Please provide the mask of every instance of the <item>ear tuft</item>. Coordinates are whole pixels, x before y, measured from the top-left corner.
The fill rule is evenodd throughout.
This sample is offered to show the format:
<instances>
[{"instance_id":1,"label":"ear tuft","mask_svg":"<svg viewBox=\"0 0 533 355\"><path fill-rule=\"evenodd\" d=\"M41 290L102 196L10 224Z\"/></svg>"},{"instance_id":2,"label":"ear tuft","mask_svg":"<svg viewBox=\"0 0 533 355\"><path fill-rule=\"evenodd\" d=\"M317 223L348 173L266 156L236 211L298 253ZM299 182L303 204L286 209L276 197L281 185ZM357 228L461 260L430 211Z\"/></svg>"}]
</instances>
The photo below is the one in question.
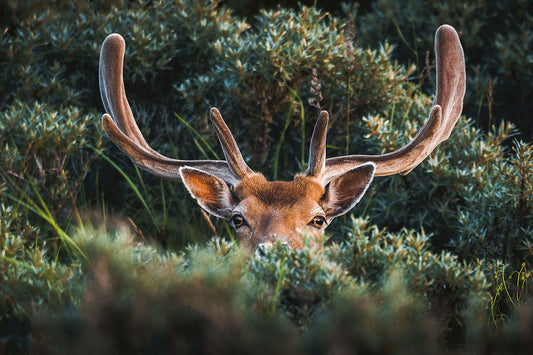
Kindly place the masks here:
<instances>
[{"instance_id":1,"label":"ear tuft","mask_svg":"<svg viewBox=\"0 0 533 355\"><path fill-rule=\"evenodd\" d=\"M365 193L373 179L376 167L374 163L365 163L333 179L325 188L326 191L322 199L325 211L328 218L333 218L345 214L356 205Z\"/></svg>"},{"instance_id":2,"label":"ear tuft","mask_svg":"<svg viewBox=\"0 0 533 355\"><path fill-rule=\"evenodd\" d=\"M228 219L230 218L235 204L233 195L228 185L221 179L213 175L197 169L189 167L182 167L179 171L182 181L193 198L195 198L200 206L209 213L217 217Z\"/></svg>"}]
</instances>

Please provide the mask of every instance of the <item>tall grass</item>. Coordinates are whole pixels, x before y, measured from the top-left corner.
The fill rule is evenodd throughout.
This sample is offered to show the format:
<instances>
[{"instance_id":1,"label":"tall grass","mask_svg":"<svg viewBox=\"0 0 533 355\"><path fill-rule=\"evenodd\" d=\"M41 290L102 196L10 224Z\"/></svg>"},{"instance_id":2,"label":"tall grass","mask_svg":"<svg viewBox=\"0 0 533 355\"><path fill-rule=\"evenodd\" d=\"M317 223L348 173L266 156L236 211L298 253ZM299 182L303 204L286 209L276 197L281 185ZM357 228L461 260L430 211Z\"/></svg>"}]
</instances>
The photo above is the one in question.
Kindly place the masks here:
<instances>
[{"instance_id":1,"label":"tall grass","mask_svg":"<svg viewBox=\"0 0 533 355\"><path fill-rule=\"evenodd\" d=\"M14 202L16 206L20 206L27 210L32 212L37 216L41 218L50 226L57 236L58 240L54 243L54 239L50 239L54 248L54 257L55 261L58 261L61 250L64 246L71 257L79 257L87 259L86 255L81 250L68 234L60 227L37 188L33 182L28 181L28 184L34 194L28 194L27 191L21 189L17 189L17 196L5 192L5 196ZM34 242L37 245L41 244L37 238ZM79 225L83 228L83 224ZM35 197L36 201L32 198Z\"/></svg>"}]
</instances>

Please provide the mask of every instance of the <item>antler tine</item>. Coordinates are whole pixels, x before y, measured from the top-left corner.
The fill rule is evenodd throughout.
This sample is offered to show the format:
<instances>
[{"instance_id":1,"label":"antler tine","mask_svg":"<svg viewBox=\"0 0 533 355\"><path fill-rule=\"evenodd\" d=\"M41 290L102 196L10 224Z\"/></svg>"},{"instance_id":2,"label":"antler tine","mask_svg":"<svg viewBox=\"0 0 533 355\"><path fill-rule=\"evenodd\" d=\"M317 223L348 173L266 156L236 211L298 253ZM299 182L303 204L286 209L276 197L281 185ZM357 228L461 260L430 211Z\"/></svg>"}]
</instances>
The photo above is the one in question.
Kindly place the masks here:
<instances>
[{"instance_id":1,"label":"antler tine","mask_svg":"<svg viewBox=\"0 0 533 355\"><path fill-rule=\"evenodd\" d=\"M157 176L168 179L177 180L181 179L179 171L181 167L190 166L217 176L232 185L236 185L241 179L230 170L226 161L206 160L179 160L168 158L156 152L146 142L136 123L125 93L123 78L123 62L125 50L125 41L119 34L111 34L105 40L102 46L100 58L99 78L100 90L103 104L107 113L102 116L103 127L111 139L133 162L143 169Z\"/></svg>"},{"instance_id":2,"label":"antler tine","mask_svg":"<svg viewBox=\"0 0 533 355\"><path fill-rule=\"evenodd\" d=\"M157 155L159 154L152 150L146 142L135 121L130 107L125 94L125 90L123 80L123 61L125 50L125 42L122 36L118 34L110 34L104 41L100 55L99 76L99 82L102 101L105 109L110 115L119 128L124 133L137 144Z\"/></svg>"},{"instance_id":3,"label":"antler tine","mask_svg":"<svg viewBox=\"0 0 533 355\"><path fill-rule=\"evenodd\" d=\"M311 139L310 146L309 163L308 168L305 173L308 176L318 177L323 174L325 168L326 156L326 143L327 129L329 118L327 111L321 111L321 112L315 125Z\"/></svg>"},{"instance_id":4,"label":"antler tine","mask_svg":"<svg viewBox=\"0 0 533 355\"><path fill-rule=\"evenodd\" d=\"M452 131L462 112L463 106L463 100L466 88L465 60L462 46L458 35L454 28L448 25L443 25L436 31L435 40L436 51L437 91L434 101L434 105L441 105L443 112L444 122L437 144L448 139Z\"/></svg>"},{"instance_id":5,"label":"antler tine","mask_svg":"<svg viewBox=\"0 0 533 355\"><path fill-rule=\"evenodd\" d=\"M430 116L427 122L411 142L398 150L384 155L355 155L332 158L326 160L326 170L322 179L326 182L358 165L368 162L374 162L376 166L375 176L386 176L398 173L407 174L424 160L435 148L438 144L447 139L461 115L466 84L464 53L457 33L450 25L443 25L438 28L435 37L435 44L437 75L437 90Z\"/></svg>"},{"instance_id":6,"label":"antler tine","mask_svg":"<svg viewBox=\"0 0 533 355\"><path fill-rule=\"evenodd\" d=\"M233 174L242 179L255 173L249 168L244 159L232 134L222 117L218 109L213 107L210 112L211 120L216 133L219 139L225 157L229 167Z\"/></svg>"}]
</instances>

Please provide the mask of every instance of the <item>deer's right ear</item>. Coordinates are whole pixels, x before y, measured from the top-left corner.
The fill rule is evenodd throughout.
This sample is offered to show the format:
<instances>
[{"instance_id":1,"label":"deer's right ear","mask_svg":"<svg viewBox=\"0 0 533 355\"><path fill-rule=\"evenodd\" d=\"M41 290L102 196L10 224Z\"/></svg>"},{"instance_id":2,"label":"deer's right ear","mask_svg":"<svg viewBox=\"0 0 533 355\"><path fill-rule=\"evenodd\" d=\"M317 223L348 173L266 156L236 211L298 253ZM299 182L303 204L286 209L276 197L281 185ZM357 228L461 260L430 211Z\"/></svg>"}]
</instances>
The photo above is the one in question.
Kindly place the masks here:
<instances>
[{"instance_id":1,"label":"deer's right ear","mask_svg":"<svg viewBox=\"0 0 533 355\"><path fill-rule=\"evenodd\" d=\"M214 216L227 219L231 218L235 204L235 200L230 188L225 181L213 175L197 169L189 167L183 167L179 170L182 181L190 194L195 198L201 207Z\"/></svg>"}]
</instances>

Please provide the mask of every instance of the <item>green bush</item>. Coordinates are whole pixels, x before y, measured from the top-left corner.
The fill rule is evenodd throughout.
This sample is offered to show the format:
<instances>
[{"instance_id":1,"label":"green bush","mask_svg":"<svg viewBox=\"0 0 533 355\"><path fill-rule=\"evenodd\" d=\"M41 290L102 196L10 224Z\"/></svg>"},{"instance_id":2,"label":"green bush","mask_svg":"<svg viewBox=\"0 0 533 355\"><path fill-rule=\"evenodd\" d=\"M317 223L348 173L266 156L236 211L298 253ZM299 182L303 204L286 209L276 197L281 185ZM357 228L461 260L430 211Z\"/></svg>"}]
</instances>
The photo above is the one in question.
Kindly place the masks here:
<instances>
[{"instance_id":1,"label":"green bush","mask_svg":"<svg viewBox=\"0 0 533 355\"><path fill-rule=\"evenodd\" d=\"M31 221L36 221L36 225L46 225L43 221L36 219L37 215L59 221L69 221L74 218L81 222L77 201L83 179L96 155L95 151L101 147L102 129L96 125L92 116L83 114L77 109L73 107L55 110L39 103L27 104L18 101L0 113L0 148L0 163L1 179L7 188L6 195L10 198L0 197L0 202L11 202L27 206L27 210L36 211L36 215L26 213L26 217ZM40 239L48 239L41 229Z\"/></svg>"},{"instance_id":2,"label":"green bush","mask_svg":"<svg viewBox=\"0 0 533 355\"><path fill-rule=\"evenodd\" d=\"M282 9L262 13L253 28L220 6L218 2L118 2L105 6L96 3L54 2L48 7L29 7L16 3L12 13L18 15L3 33L1 62L6 64L0 74L10 86L5 91L3 106L7 108L16 99L45 101L49 107L77 105L81 112L94 114L94 108L101 108L97 84L98 48L107 34L118 31L125 37L127 44L125 75L127 91L140 125L151 144L164 154L180 158L214 158L218 143L213 134L202 140L196 134L205 135L209 131L207 116L210 105L219 105L252 167L278 178L287 178L305 167L308 142L317 112L316 106L329 109L331 114L330 144L339 154L370 149L359 139L363 124L361 118L368 114L391 112L391 102L398 112L409 111L414 88L407 80L411 72L388 60L393 46L385 45L377 51L360 48L351 34L346 34L342 23L330 15L308 8L299 12ZM106 204L99 209L120 210L124 208L123 200L114 196L127 196L127 213L135 216L134 222L159 239L169 239L169 245L184 245L171 235L178 233L185 234L179 225L173 225L170 218L146 218L145 206L131 190L118 173L102 160L94 166L85 198L93 205L100 204L103 196ZM194 204L185 202L185 190L149 177L143 194L149 206L167 211L184 211L182 225L197 225L203 217L198 213L188 214ZM118 161L127 175L134 177L138 174L114 146L109 152L111 158ZM306 103L319 94L310 92L313 79L321 88L323 100L316 101L313 108ZM58 15L70 19L58 27ZM166 196L164 203L150 195ZM106 169L105 178L97 171Z\"/></svg>"},{"instance_id":3,"label":"green bush","mask_svg":"<svg viewBox=\"0 0 533 355\"><path fill-rule=\"evenodd\" d=\"M415 294L425 301L429 311L438 315L442 320L460 317L470 296L481 297L491 284L480 265L469 265L458 260L456 256L448 252L435 254L430 251L429 237L421 233L404 230L397 234L388 233L373 226L363 219L352 219L353 226L345 241L325 247L320 243L304 249L295 251L288 249L281 244L266 252L265 257L251 261L250 271L260 280L275 287L275 298L280 306L288 312L297 324L308 324L312 314L320 304L332 298L342 290L355 284L364 285L370 289L386 283L392 272L401 273L410 293Z\"/></svg>"},{"instance_id":4,"label":"green bush","mask_svg":"<svg viewBox=\"0 0 533 355\"><path fill-rule=\"evenodd\" d=\"M83 264L89 280L79 310L73 314L68 312L50 322L48 315L38 321L35 336L39 348L69 353L74 345L82 354L98 348L108 352L126 349L133 351L178 351L182 353L228 351L268 352L282 348L289 352L302 350L307 342L325 342L321 345L329 348L330 334L308 339L297 332L298 327L309 328L313 332L332 322L337 326L348 319L338 319L347 304L363 304L350 311L354 323L370 321L376 317L376 328L370 328L369 334L383 326L379 336L401 348L410 347L412 338L399 338L404 331L411 332L414 338L426 333L424 315L432 319L430 309L420 301L426 297L431 298L429 290L443 288L441 284L415 283L420 276L409 269L424 266L438 270L429 260L437 258L427 250L419 251L424 260L414 260L407 252L389 259L389 249L376 247L351 258L367 260L374 254L382 255L384 271L376 284L364 274L353 275L343 263L353 251L352 243L325 247L319 243L297 251L289 250L279 244L260 258L248 258L248 250L241 250L234 244L216 238L203 247L192 247L179 254L159 252L156 248L137 243L128 234L120 233L114 235L90 230L78 235L76 241L88 259ZM470 279L470 292L485 288L482 272L476 275L470 267L445 259L441 264L446 268L452 280ZM469 292L454 288L454 282L445 280L445 284L464 300ZM362 345L369 348L379 346L377 338L361 339ZM294 320L294 326L286 320L284 313ZM363 220L354 222L360 226L368 224ZM371 301L370 294L381 302ZM349 330L357 334L357 326ZM453 314L462 318L461 312ZM412 319L417 321L412 328Z\"/></svg>"},{"instance_id":5,"label":"green bush","mask_svg":"<svg viewBox=\"0 0 533 355\"><path fill-rule=\"evenodd\" d=\"M353 239L344 243L325 246L319 242L297 251L288 249L279 243L260 257L254 257L234 243L215 238L203 246L192 246L180 253L170 253L137 241L123 231L112 233L89 229L77 233L75 239L87 258L81 262L87 281L79 307L44 313L33 317L32 348L45 353L91 353L97 350L109 353L118 351L151 352L209 353L234 352L269 353L276 351L291 353L310 353L330 351L340 348L370 352L444 352L464 348L483 349L492 343L488 326L489 322L484 295L489 285L479 265L473 266L462 263L446 252L438 256L427 250L426 238L411 231L399 238L379 230L363 219L353 220ZM498 328L499 348L516 344L516 323L507 321L507 327ZM524 320L529 319L528 307L526 303L515 315ZM460 323L458 337L449 339L451 326L457 328ZM460 300L454 308L436 301ZM68 285L65 292L72 292L73 285ZM446 314L441 311L445 308L451 311Z\"/></svg>"},{"instance_id":6,"label":"green bush","mask_svg":"<svg viewBox=\"0 0 533 355\"><path fill-rule=\"evenodd\" d=\"M243 301L246 290L243 278L244 255L235 245L218 239L213 240L205 247L192 247L180 254L163 253L152 247L137 243L127 234L118 232L115 236L97 231L89 231L80 234L76 240L88 257L88 263L84 263L84 268L89 276L82 303L75 313L57 313L52 322L48 316L37 317L34 335L36 341L33 345L43 353L92 353L96 351L107 353L123 352L178 353L182 354L213 353L239 353L243 352L272 353L279 345L271 339L281 339L288 354L296 349L296 329L287 321L280 318L265 318Z\"/></svg>"},{"instance_id":7,"label":"green bush","mask_svg":"<svg viewBox=\"0 0 533 355\"><path fill-rule=\"evenodd\" d=\"M476 259L501 260L516 270L522 262L527 264L529 270L533 264L533 203L531 198L533 191L533 146L520 142L516 142L513 148L513 154L507 159L495 159L483 169L484 176L478 182L477 189L471 185L463 185L460 194L465 197L465 205L459 212L458 225L459 229L458 238L452 240L452 246L457 254L466 259Z\"/></svg>"},{"instance_id":8,"label":"green bush","mask_svg":"<svg viewBox=\"0 0 533 355\"><path fill-rule=\"evenodd\" d=\"M277 245L260 258L247 257L234 242L210 238L214 232L232 239L227 223L215 220L213 232L199 208L180 185L143 174L103 136L98 119L103 111L97 85L98 51L108 33L120 32L127 41L125 74L126 90L141 129L152 146L165 155L186 159L221 157L216 138L210 131L207 117L210 106L219 106L252 168L265 172L268 177L286 179L305 168L309 138L319 108L331 112L327 155L388 153L407 143L425 122L433 99L422 91L433 84L423 66L431 67L431 55L424 61L426 51L431 51L435 27L453 14L462 20L478 9L478 3L417 6L414 47L418 66L403 66L390 58L393 54L408 62L402 43L411 43L402 24L410 19L408 1L387 8L388 1L376 2L372 10L359 17L346 6L344 19L312 8L263 10L252 20L242 20L217 1L136 1L90 2L37 1L11 2L5 6L0 53L0 268L0 334L6 350L67 353L79 345L79 352L102 350L213 352L212 345L229 352L273 352L281 347L292 353L352 349L364 352L409 352L426 350L483 352L493 346L505 350L527 345L531 319L531 291L526 287L532 266L532 145L517 141L511 149L508 141L515 133L512 124L492 124L485 134L473 120L461 119L450 138L410 175L377 179L353 213L363 217L338 219L325 238L296 251ZM477 19L458 23L471 70L467 108L489 106L478 115L493 123L491 107L506 104L499 94L510 87L494 80L491 92L485 68L468 53L480 45L474 34L488 31ZM529 62L523 58L527 36L498 67L515 69L527 80ZM500 35L486 52L485 59L506 48ZM519 22L510 27L509 39L521 32ZM96 216L92 221L103 230L90 230L87 216ZM439 9L434 17L423 16L430 9ZM122 229L134 229L134 238ZM493 16L483 10L479 17Z\"/></svg>"},{"instance_id":9,"label":"green bush","mask_svg":"<svg viewBox=\"0 0 533 355\"><path fill-rule=\"evenodd\" d=\"M491 124L502 119L513 122L529 141L533 136L533 126L526 112L530 112L532 107L529 98L532 94L533 59L529 53L533 43L533 27L531 19L533 12L533 4L526 0L457 1L453 0L436 2L423 0L404 0L398 1L380 0L372 2L371 8L361 14L357 22L357 37L363 46L377 47L383 40L396 44L395 57L405 64L415 62L419 76L419 84L428 84L432 87L433 80L424 80L427 76L427 70L435 64L430 51L433 41L434 29L444 23L454 26L459 33L465 50L467 66L467 89L465 112L476 119L476 126L491 130ZM353 9L345 8L343 13L354 13Z\"/></svg>"},{"instance_id":10,"label":"green bush","mask_svg":"<svg viewBox=\"0 0 533 355\"><path fill-rule=\"evenodd\" d=\"M330 138L328 142L332 147L341 147L340 154L361 147L351 135L361 129L361 118L369 113L386 112L391 102L398 102L399 107L412 88L407 81L410 72L390 61L391 46L386 45L375 51L359 48L345 32L342 25L335 17L306 7L299 12L283 9L262 12L257 18L253 28L229 37L222 37L209 44L217 54L217 63L210 72L177 86L180 94L190 102L199 116L207 112L205 104L214 96L214 104L219 105L229 118L229 125L236 128L237 139L253 167L270 176L288 178L306 163L307 145L318 111L309 107L308 100L317 99L311 92L313 75L315 69L323 101L315 100L314 107L330 110L331 117ZM281 147L288 153L279 157ZM298 159L287 160L291 155Z\"/></svg>"},{"instance_id":11,"label":"green bush","mask_svg":"<svg viewBox=\"0 0 533 355\"><path fill-rule=\"evenodd\" d=\"M417 169L420 173L416 171L406 176L396 176L376 181L369 191L367 205L362 205L355 209L368 211L375 222L397 231L404 227L415 228L422 226L433 234L432 243L439 248L446 246L466 260L472 260L485 258L503 260L516 266L526 261L531 269L533 253L530 246L532 242L531 223L533 212L530 196L533 192L531 178L531 145L517 142L512 151L502 144L513 134L513 126L502 123L486 136L476 129L467 121L460 121L451 137ZM374 136L369 140L379 139L378 146L395 140L396 131L387 128L381 136ZM374 117L368 120L371 129L390 126L389 120L382 117Z\"/></svg>"},{"instance_id":12,"label":"green bush","mask_svg":"<svg viewBox=\"0 0 533 355\"><path fill-rule=\"evenodd\" d=\"M19 353L28 351L30 343L31 320L38 314L45 312L62 311L72 308L79 302L84 284L83 277L79 265L62 263L51 259L45 249L39 245L40 231L28 223L24 210L11 205L0 204L0 351L3 345L11 353Z\"/></svg>"}]
</instances>

